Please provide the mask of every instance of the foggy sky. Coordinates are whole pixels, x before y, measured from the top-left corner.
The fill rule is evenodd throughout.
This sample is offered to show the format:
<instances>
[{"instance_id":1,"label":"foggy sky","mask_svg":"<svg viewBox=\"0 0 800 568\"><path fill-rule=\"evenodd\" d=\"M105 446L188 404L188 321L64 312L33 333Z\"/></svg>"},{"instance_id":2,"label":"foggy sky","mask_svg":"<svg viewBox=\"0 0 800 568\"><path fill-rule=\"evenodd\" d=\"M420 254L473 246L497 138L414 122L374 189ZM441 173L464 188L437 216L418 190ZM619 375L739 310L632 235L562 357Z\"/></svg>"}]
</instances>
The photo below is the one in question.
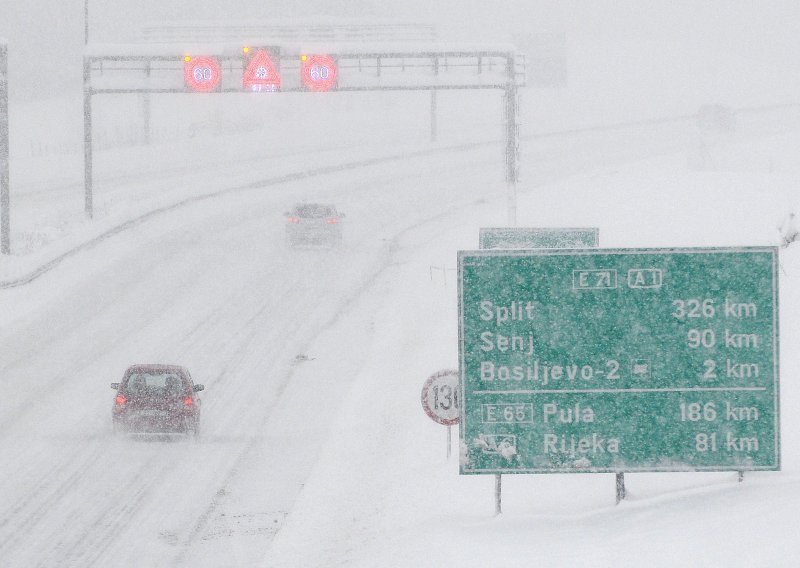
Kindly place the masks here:
<instances>
[{"instance_id":1,"label":"foggy sky","mask_svg":"<svg viewBox=\"0 0 800 568\"><path fill-rule=\"evenodd\" d=\"M766 82L765 90L776 90L770 85L785 79L794 85L800 75L800 50L796 44L800 33L800 3L793 1L758 2L721 0L609 1L510 0L500 3L471 0L385 2L381 0L345 0L339 2L280 0L252 3L231 3L218 0L140 0L135 2L116 0L90 0L90 35L94 42L135 41L143 25L184 22L285 22L301 24L335 20L416 23L433 23L443 29L442 37L455 30L480 40L506 41L514 34L542 31L565 32L573 64L579 69L581 49L606 50L612 63L622 58L632 71L626 81L636 76L636 68L647 70L649 60L665 61L677 70L683 63L719 76L726 89L735 89L734 80ZM66 90L80 92L80 64L83 45L83 0L0 0L0 36L9 40L11 93L12 99L52 97Z\"/></svg>"}]
</instances>

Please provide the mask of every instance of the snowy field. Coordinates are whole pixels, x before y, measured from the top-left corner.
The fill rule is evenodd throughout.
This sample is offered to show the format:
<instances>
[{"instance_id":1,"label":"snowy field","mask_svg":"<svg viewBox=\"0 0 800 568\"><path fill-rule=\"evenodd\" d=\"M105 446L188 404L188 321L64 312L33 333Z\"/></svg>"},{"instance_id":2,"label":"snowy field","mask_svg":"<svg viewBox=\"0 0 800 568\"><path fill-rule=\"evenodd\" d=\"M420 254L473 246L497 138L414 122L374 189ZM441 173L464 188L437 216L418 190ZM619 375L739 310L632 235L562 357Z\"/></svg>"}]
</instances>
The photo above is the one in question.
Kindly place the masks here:
<instances>
[{"instance_id":1,"label":"snowy field","mask_svg":"<svg viewBox=\"0 0 800 568\"><path fill-rule=\"evenodd\" d=\"M501 216L502 207L488 203L439 224L414 231L401 239L400 259L363 313L361 326L375 325L375 355L355 380L352 398L344 405L321 461L273 546L274 565L333 566L528 566L532 565L639 566L796 566L800 553L794 513L800 505L799 444L792 412L800 400L791 379L799 369L792 347L800 331L792 316L800 299L794 282L800 274L798 247L784 249L781 260L782 473L748 473L740 484L735 473L686 473L628 474L628 500L615 507L613 475L504 476L503 488L504 514L493 517L493 477L457 477L457 457L446 460L444 427L432 423L417 406L421 379L435 369L457 365L455 281L429 277L429 265L453 265L455 249L476 248L477 227ZM601 247L776 245L776 226L789 207L798 207L797 172L787 168L795 134L747 142L748 154L787 158L785 172L738 162L740 170L701 172L686 170L686 155L678 153L607 168L528 190L521 203L521 226L599 226ZM377 403L373 392L379 379L381 387L402 395ZM717 149L719 161L744 149L733 145ZM334 545L309 546L310 541ZM387 290L401 288L392 297Z\"/></svg>"},{"instance_id":2,"label":"snowy field","mask_svg":"<svg viewBox=\"0 0 800 568\"><path fill-rule=\"evenodd\" d=\"M457 365L455 251L476 248L479 227L504 225L507 213L501 146L477 122L433 145L418 134L416 143L371 145L357 140L335 151L320 149L221 165L202 144L191 149L207 158L198 172L172 171L144 147L101 152L96 221L65 224L65 235L3 261L6 286L24 279L36 265L92 241L27 284L3 288L2 385L15 395L0 400L5 481L0 497L0 553L8 566L431 566L626 565L795 565L800 552L793 515L800 504L799 445L791 409L800 403L791 379L800 370L791 348L799 334L791 315L800 307L794 282L800 275L796 245L781 252L782 472L747 474L739 484L734 473L628 475L629 500L615 507L612 475L505 476L503 516L493 516L493 477L459 477L456 457L445 459L445 429L426 418L418 402L422 381L435 370ZM792 150L800 139L794 128L774 128L775 119L746 121L739 132L705 141L690 121L528 139L522 146L523 179L518 212L520 226L598 226L603 247L777 245L777 227L789 211L798 211L797 169ZM110 436L111 383L130 363L156 360L185 364L204 385L204 436L199 443L117 440ZM300 199L330 200L348 215L342 250L289 250L284 246L282 211ZM47 207L37 205L37 191L19 192L16 237L71 207L81 214L66 189ZM316 167L351 164L337 171L264 183L304 171L310 155ZM707 169L693 169L700 144ZM112 170L139 170L143 173L116 179Z\"/></svg>"}]
</instances>

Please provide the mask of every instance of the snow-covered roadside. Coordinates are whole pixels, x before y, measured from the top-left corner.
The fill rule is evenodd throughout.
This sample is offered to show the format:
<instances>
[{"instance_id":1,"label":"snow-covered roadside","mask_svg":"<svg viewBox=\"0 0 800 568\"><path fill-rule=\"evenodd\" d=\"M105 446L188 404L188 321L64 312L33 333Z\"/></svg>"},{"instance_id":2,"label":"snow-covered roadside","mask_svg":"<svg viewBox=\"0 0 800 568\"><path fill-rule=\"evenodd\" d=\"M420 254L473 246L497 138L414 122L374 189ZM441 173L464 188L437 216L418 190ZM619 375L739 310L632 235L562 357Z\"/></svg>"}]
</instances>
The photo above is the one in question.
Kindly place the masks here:
<instances>
[{"instance_id":1,"label":"snow-covered roadside","mask_svg":"<svg viewBox=\"0 0 800 568\"><path fill-rule=\"evenodd\" d=\"M228 176L222 187L212 188L211 184L205 183L194 186L194 191L164 192L156 198L138 201L136 206L119 209L95 222L85 221L59 241L43 248L35 254L4 259L0 273L5 277L0 286L6 288L26 284L53 267L66 258L151 217L199 201L234 192L267 187L291 181L390 162L395 162L437 152L457 151L492 143L487 142L471 144L421 148L409 145L405 148L393 147L391 152L361 149L348 155L345 151L329 152L317 157L314 168L303 167L302 161L308 161L308 156L296 157L295 161L285 160L270 177L253 179L254 176Z\"/></svg>"},{"instance_id":2,"label":"snow-covered roadside","mask_svg":"<svg viewBox=\"0 0 800 568\"><path fill-rule=\"evenodd\" d=\"M12 137L11 255L0 257L0 286L22 282L81 246L109 236L135 220L194 200L256 186L264 186L336 169L399 160L435 151L456 151L471 147L496 145L501 152L502 124L485 111L487 105L499 104L499 93L473 93L443 99L440 110L438 142L431 142L427 135L428 124L419 100L396 109L401 99L390 98L373 101L357 113L348 112L353 104L343 99L319 101L311 113L290 115L297 123L270 124L269 117L284 116L298 100L281 100L279 104L264 105L264 100L241 98L223 101L181 97L155 102L153 126L169 132L147 145L141 139L140 101L136 98L123 99L118 106L110 99L99 98L97 125L99 139L116 143L95 149L94 218L88 221L83 212L82 156L78 151L74 108L80 101L64 98L47 102L69 119L64 128L54 131L35 119L49 107L36 102L12 107L12 123L24 138ZM580 139L582 134L604 136L606 131L619 129L607 121L594 124L581 114L563 118L560 122L544 121L562 103L534 90L523 94L523 108L530 106L538 128L521 130L523 155L549 145L553 136ZM627 125L632 137L644 136L643 147L648 147L654 128L668 140L690 130L692 107L682 107L683 114L643 120L639 126ZM746 130L793 126L800 118L795 107L744 112L739 123ZM688 143L702 145L706 158L718 166L717 146L735 144L736 136L720 137ZM758 160L780 170L773 157L748 157L744 161ZM539 168L535 165L522 174L538 181ZM310 137L301 127L312 125L321 124ZM384 127L380 134L369 130L369 124L379 123ZM132 141L126 136L110 136L114 131L131 132ZM200 127L197 137L186 131ZM38 151L36 144L43 140L45 146ZM461 119L469 111L469 122Z\"/></svg>"},{"instance_id":3,"label":"snow-covered roadside","mask_svg":"<svg viewBox=\"0 0 800 568\"><path fill-rule=\"evenodd\" d=\"M491 478L457 478L454 461L444 463L444 429L428 421L419 408L419 389L425 377L438 368L454 366L455 346L454 258L456 249L474 247L480 225L504 223L503 193L490 191L486 179L473 180L469 195L481 195L482 201L468 203L433 222L424 222L427 206L410 213L382 197L373 201L356 194L348 198L366 214L382 208L374 217L420 220L393 245L395 263L354 308L307 354L315 360L299 364L290 388L292 396L324 406L328 429L309 431L308 422L277 411L267 427L270 445L247 452L228 486L226 475L203 488L223 486L196 535L223 543L222 547L247 559L240 544L250 539L268 540L266 524L281 520L285 510L266 510L258 506L265 493L278 491L262 461L287 469L289 460L280 461L280 450L316 457L315 446L327 443L326 454L275 547L276 566L315 565L373 565L382 547L390 552L386 565L443 564L427 549L433 541L453 542L459 549L441 548L468 566L475 558L492 566L495 556L471 548L498 524L491 517ZM650 159L634 166L606 167L553 184L524 186L519 223L535 225L599 225L603 246L722 244L770 244L775 239L773 217L793 200L794 174L685 172L685 156ZM613 496L610 476L514 477L506 481L506 516L509 534L543 533L555 525L554 543L562 532L577 541L573 520L587 514L586 533L597 518L604 520ZM706 494L708 486L729 485L732 476L631 476L631 503L659 503L662 496ZM337 183L383 189L381 182L396 178L396 172L345 173ZM354 387L329 397L315 387L321 380L329 390L338 377L355 375ZM553 149L552 176L563 177L575 157ZM436 188L458 203L457 186ZM602 543L605 533L580 534L590 542ZM496 531L503 551L517 545ZM212 553L207 558L209 565L219 565L224 556ZM135 248L135 231L123 238L126 247ZM404 185L428 178L423 174L403 180ZM193 310L177 305L171 312L185 315ZM388 193L402 202L402 187ZM482 158L495 165L491 148ZM188 555L178 563L199 564ZM293 471L283 471L280 480L291 479ZM547 511L546 526L540 526L542 510ZM593 156L594 162L607 163L604 156ZM643 187L649 191L643 210ZM664 532L674 529L668 517ZM786 147L794 147L793 140L782 140ZM629 531L627 520L616 526ZM198 555L209 549L198 543ZM190 226L203 218L187 218ZM617 149L622 160L627 147ZM373 240L384 235L370 231ZM758 206L741 208L739 202Z\"/></svg>"},{"instance_id":4,"label":"snow-covered roadside","mask_svg":"<svg viewBox=\"0 0 800 568\"><path fill-rule=\"evenodd\" d=\"M364 364L334 421L322 456L264 562L268 566L331 566L396 567L457 565L466 567L552 565L616 566L793 565L800 554L794 517L800 503L800 441L794 409L800 405L800 391L791 379L800 372L800 360L791 348L800 340L800 328L791 316L800 309L800 247L791 246L781 254L782 471L747 474L741 485L731 473L672 473L628 475L629 500L615 508L613 475L505 476L503 516L493 518L493 478L457 476L457 459L445 460L445 431L426 417L419 406L419 390L426 376L441 368L455 366L457 345L455 280L432 276L431 265L455 267L455 250L476 247L478 227L503 216L497 203L460 211L438 224L427 224L400 239L397 260L340 329L369 328L374 335L368 350L349 344L345 334L333 334L317 347L324 358L340 353L362 353ZM600 226L601 246L721 246L778 244L777 223L788 210L798 210L797 173L744 164L747 171L689 171L685 155L654 159L617 169L607 169L529 190L519 203L522 226ZM758 150L788 164L786 137L759 142Z\"/></svg>"}]
</instances>

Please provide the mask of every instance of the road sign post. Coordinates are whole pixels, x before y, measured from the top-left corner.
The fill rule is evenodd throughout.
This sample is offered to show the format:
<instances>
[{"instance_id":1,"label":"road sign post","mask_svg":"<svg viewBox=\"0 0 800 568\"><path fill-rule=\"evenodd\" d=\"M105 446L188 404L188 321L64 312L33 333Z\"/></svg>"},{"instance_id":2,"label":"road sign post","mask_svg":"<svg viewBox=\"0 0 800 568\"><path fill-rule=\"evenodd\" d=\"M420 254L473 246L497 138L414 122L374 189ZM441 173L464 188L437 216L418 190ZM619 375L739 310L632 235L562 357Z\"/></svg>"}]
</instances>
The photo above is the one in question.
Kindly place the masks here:
<instances>
[{"instance_id":1,"label":"road sign post","mask_svg":"<svg viewBox=\"0 0 800 568\"><path fill-rule=\"evenodd\" d=\"M92 98L93 92L91 82L91 62L88 58L84 58L83 65L83 101L84 111L83 115L84 133L84 181L85 185L84 198L84 210L87 218L91 219L93 216L93 157Z\"/></svg>"},{"instance_id":2,"label":"road sign post","mask_svg":"<svg viewBox=\"0 0 800 568\"><path fill-rule=\"evenodd\" d=\"M519 176L518 166L519 150L519 128L518 117L519 103L517 87L515 60L513 56L509 56L506 63L507 81L504 93L504 103L506 130L505 142L506 146L505 156L506 166L507 198L507 225L516 227L517 219L517 184Z\"/></svg>"},{"instance_id":3,"label":"road sign post","mask_svg":"<svg viewBox=\"0 0 800 568\"><path fill-rule=\"evenodd\" d=\"M437 423L447 426L447 459L451 454L451 427L460 421L460 401L459 372L452 369L440 370L428 378L423 386L421 394L421 401L423 409L428 416Z\"/></svg>"},{"instance_id":4,"label":"road sign post","mask_svg":"<svg viewBox=\"0 0 800 568\"><path fill-rule=\"evenodd\" d=\"M9 177L9 130L8 113L7 44L0 42L0 253L6 255L10 254L10 214L9 210L10 204Z\"/></svg>"},{"instance_id":5,"label":"road sign post","mask_svg":"<svg viewBox=\"0 0 800 568\"><path fill-rule=\"evenodd\" d=\"M777 247L699 249L610 249L461 251L459 255L459 342L462 395L461 440L468 453L460 468L463 474L587 472L780 470L779 413Z\"/></svg>"}]
</instances>

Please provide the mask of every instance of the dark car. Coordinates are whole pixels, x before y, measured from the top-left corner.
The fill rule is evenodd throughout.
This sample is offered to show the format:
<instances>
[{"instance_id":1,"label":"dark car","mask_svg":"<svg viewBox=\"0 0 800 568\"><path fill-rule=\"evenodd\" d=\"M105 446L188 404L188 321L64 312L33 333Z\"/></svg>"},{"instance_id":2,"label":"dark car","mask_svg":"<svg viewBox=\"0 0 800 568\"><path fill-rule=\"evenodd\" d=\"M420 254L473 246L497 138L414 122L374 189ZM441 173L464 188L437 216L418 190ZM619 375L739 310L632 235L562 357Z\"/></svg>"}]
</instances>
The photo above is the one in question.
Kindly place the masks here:
<instances>
[{"instance_id":1,"label":"dark car","mask_svg":"<svg viewBox=\"0 0 800 568\"><path fill-rule=\"evenodd\" d=\"M199 425L201 401L197 394L205 388L202 384L194 384L187 369L176 365L150 364L133 365L126 370L122 382L110 384L117 392L112 411L112 419L115 432L170 434L175 433L199 435Z\"/></svg>"},{"instance_id":2,"label":"dark car","mask_svg":"<svg viewBox=\"0 0 800 568\"><path fill-rule=\"evenodd\" d=\"M298 203L290 212L286 212L287 222L286 228L287 242L291 245L321 245L331 247L340 245L342 241L342 233L341 222L345 215L337 210L334 205L317 203Z\"/></svg>"}]
</instances>

